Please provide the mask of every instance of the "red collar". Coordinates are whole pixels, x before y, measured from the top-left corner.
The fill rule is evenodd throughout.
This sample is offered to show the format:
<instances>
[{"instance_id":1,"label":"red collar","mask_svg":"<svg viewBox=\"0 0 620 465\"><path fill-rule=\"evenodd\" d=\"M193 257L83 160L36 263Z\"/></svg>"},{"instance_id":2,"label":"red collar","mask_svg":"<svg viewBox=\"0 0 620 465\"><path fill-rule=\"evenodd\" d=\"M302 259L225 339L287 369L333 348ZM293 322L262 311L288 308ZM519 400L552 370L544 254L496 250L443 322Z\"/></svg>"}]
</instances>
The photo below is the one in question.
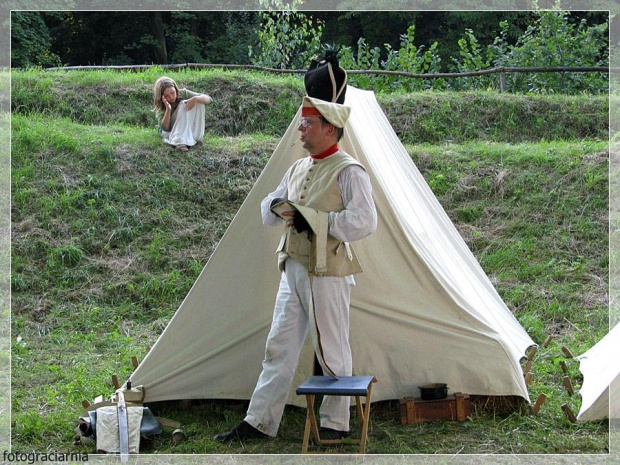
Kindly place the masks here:
<instances>
[{"instance_id":1,"label":"red collar","mask_svg":"<svg viewBox=\"0 0 620 465\"><path fill-rule=\"evenodd\" d=\"M323 152L318 154L311 155L312 160L313 159L324 159L340 150L339 149L338 144L334 144L334 145Z\"/></svg>"}]
</instances>

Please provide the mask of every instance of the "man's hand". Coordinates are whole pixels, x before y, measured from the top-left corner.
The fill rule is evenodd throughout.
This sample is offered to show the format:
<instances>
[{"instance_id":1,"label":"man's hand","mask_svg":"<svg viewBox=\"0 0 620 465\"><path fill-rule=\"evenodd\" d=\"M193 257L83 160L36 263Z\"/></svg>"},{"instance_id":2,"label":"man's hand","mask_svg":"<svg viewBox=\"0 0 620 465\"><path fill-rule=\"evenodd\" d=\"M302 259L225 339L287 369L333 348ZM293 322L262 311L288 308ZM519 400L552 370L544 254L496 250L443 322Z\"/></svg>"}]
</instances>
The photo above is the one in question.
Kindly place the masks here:
<instances>
[{"instance_id":1,"label":"man's hand","mask_svg":"<svg viewBox=\"0 0 620 465\"><path fill-rule=\"evenodd\" d=\"M310 226L305 218L299 211L295 211L293 217L292 221L293 225L297 231L298 232L300 233L304 231L311 230Z\"/></svg>"}]
</instances>

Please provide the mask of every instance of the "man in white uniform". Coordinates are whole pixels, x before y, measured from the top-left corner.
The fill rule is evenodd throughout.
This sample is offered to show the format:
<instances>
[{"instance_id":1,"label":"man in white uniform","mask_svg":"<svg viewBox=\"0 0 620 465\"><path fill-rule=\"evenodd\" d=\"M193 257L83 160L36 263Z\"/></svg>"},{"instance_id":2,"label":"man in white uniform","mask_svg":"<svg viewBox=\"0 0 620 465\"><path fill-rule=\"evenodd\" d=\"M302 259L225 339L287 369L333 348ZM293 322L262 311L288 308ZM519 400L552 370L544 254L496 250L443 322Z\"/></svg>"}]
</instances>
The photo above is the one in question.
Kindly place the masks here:
<instances>
[{"instance_id":1,"label":"man in white uniform","mask_svg":"<svg viewBox=\"0 0 620 465\"><path fill-rule=\"evenodd\" d=\"M355 285L354 274L363 271L349 243L370 235L377 227L377 218L369 176L360 164L337 146L351 108L345 106L305 96L299 128L301 142L310 155L297 161L287 172L278 187L261 202L263 223L267 225L286 225L278 251L279 268L282 272L270 333L267 340L262 372L255 387L245 419L228 432L217 435L214 439L223 442L276 436L303 344L307 335L311 333L317 359L325 375L349 376L353 373L349 337L349 309L351 288ZM320 411L321 439L338 439L348 435L350 398L346 396L325 396ZM284 209L277 209L286 201Z\"/></svg>"}]
</instances>

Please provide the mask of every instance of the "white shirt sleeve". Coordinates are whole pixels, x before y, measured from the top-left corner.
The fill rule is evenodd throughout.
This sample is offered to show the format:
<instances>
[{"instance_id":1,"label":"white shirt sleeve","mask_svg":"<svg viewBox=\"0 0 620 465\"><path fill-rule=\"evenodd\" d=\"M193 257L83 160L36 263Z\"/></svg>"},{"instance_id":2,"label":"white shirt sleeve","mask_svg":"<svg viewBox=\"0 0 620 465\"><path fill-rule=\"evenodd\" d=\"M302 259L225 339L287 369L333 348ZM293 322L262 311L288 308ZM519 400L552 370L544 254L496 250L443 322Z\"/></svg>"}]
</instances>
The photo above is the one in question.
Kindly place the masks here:
<instances>
[{"instance_id":1,"label":"white shirt sleeve","mask_svg":"<svg viewBox=\"0 0 620 465\"><path fill-rule=\"evenodd\" d=\"M329 234L342 241L351 242L364 238L374 232L377 227L377 214L375 205L372 195L372 188L369 176L363 168L357 165L350 165L342 170L338 177L338 185L345 209L340 212L329 212Z\"/></svg>"},{"instance_id":2,"label":"white shirt sleeve","mask_svg":"<svg viewBox=\"0 0 620 465\"><path fill-rule=\"evenodd\" d=\"M284 221L270 210L270 206L272 201L277 198L288 199L288 184L291 168L289 168L277 188L261 201L261 207L262 221L264 225L281 225Z\"/></svg>"}]
</instances>

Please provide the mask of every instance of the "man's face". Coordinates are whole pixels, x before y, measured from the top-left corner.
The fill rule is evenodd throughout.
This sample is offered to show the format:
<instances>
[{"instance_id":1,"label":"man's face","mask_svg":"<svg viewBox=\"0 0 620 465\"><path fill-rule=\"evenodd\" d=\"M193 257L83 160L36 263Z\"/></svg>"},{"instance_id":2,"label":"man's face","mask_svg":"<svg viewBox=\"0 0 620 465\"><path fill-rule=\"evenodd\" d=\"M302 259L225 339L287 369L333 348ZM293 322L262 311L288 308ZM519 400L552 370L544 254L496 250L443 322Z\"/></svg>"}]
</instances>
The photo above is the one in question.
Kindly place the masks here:
<instances>
[{"instance_id":1,"label":"man's face","mask_svg":"<svg viewBox=\"0 0 620 465\"><path fill-rule=\"evenodd\" d=\"M323 124L319 116L308 116L300 118L300 122L298 128L300 132L300 141L302 142L302 146L312 154L323 152L326 141L326 137L329 129L329 125Z\"/></svg>"}]
</instances>

